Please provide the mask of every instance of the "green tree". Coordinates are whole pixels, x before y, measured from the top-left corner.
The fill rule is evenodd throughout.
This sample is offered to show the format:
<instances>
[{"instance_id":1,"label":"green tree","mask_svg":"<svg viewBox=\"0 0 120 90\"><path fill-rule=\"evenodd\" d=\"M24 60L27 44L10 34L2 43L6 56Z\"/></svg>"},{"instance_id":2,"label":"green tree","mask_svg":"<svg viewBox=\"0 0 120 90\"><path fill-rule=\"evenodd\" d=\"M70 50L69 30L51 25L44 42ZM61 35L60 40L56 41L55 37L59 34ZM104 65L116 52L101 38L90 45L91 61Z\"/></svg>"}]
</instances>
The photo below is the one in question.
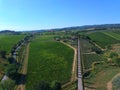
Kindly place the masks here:
<instances>
[{"instance_id":1,"label":"green tree","mask_svg":"<svg viewBox=\"0 0 120 90\"><path fill-rule=\"evenodd\" d=\"M12 57L8 57L8 60L10 64L12 64L14 60L14 58Z\"/></svg>"},{"instance_id":2,"label":"green tree","mask_svg":"<svg viewBox=\"0 0 120 90\"><path fill-rule=\"evenodd\" d=\"M6 58L6 51L0 51L0 54L2 58Z\"/></svg>"},{"instance_id":3,"label":"green tree","mask_svg":"<svg viewBox=\"0 0 120 90\"><path fill-rule=\"evenodd\" d=\"M17 69L18 69L17 65L13 64L9 64L11 65L8 65L5 71L5 74L11 78L15 78L15 76L17 73Z\"/></svg>"},{"instance_id":4,"label":"green tree","mask_svg":"<svg viewBox=\"0 0 120 90\"><path fill-rule=\"evenodd\" d=\"M51 86L52 90L61 90L61 83L57 82L58 81L53 81L51 84Z\"/></svg>"},{"instance_id":5,"label":"green tree","mask_svg":"<svg viewBox=\"0 0 120 90\"><path fill-rule=\"evenodd\" d=\"M10 79L8 80L3 81L5 82L0 83L0 90L14 90L15 83L16 82Z\"/></svg>"},{"instance_id":6,"label":"green tree","mask_svg":"<svg viewBox=\"0 0 120 90\"><path fill-rule=\"evenodd\" d=\"M118 54L115 52L111 52L109 57L111 58L118 57Z\"/></svg>"},{"instance_id":7,"label":"green tree","mask_svg":"<svg viewBox=\"0 0 120 90\"><path fill-rule=\"evenodd\" d=\"M49 85L49 84L44 81L39 82L35 83L35 85L33 87L34 90L51 90L50 86Z\"/></svg>"},{"instance_id":8,"label":"green tree","mask_svg":"<svg viewBox=\"0 0 120 90\"><path fill-rule=\"evenodd\" d=\"M119 66L120 66L120 58L116 57L114 58L113 59L114 63Z\"/></svg>"}]
</instances>

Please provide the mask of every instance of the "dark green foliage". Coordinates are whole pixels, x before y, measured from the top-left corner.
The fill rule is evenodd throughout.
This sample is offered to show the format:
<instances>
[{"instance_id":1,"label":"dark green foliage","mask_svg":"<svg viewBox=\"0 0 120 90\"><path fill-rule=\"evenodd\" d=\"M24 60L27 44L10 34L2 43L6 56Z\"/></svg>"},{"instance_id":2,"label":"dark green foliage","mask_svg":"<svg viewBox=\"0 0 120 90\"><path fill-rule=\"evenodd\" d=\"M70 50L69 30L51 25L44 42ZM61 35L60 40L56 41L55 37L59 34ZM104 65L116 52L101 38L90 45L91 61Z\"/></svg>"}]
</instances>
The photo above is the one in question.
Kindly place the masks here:
<instances>
[{"instance_id":1,"label":"dark green foliage","mask_svg":"<svg viewBox=\"0 0 120 90\"><path fill-rule=\"evenodd\" d=\"M57 82L58 81L53 81L51 84L51 86L52 90L61 90L61 83Z\"/></svg>"},{"instance_id":2,"label":"dark green foliage","mask_svg":"<svg viewBox=\"0 0 120 90\"><path fill-rule=\"evenodd\" d=\"M98 54L101 54L102 52L103 51L99 48L95 46L93 48L92 46L92 51L94 51Z\"/></svg>"},{"instance_id":3,"label":"dark green foliage","mask_svg":"<svg viewBox=\"0 0 120 90\"><path fill-rule=\"evenodd\" d=\"M110 54L110 58L118 57L118 54L115 52L111 52Z\"/></svg>"},{"instance_id":4,"label":"dark green foliage","mask_svg":"<svg viewBox=\"0 0 120 90\"><path fill-rule=\"evenodd\" d=\"M115 62L119 67L120 65L120 58L116 58L115 61Z\"/></svg>"},{"instance_id":5,"label":"dark green foliage","mask_svg":"<svg viewBox=\"0 0 120 90\"><path fill-rule=\"evenodd\" d=\"M0 90L14 90L15 82L13 80L9 79L10 80L5 80L4 82L0 83Z\"/></svg>"},{"instance_id":6,"label":"dark green foliage","mask_svg":"<svg viewBox=\"0 0 120 90\"><path fill-rule=\"evenodd\" d=\"M15 78L16 73L17 75L18 66L14 64L9 64L6 69L5 72L5 74L11 78Z\"/></svg>"},{"instance_id":7,"label":"dark green foliage","mask_svg":"<svg viewBox=\"0 0 120 90\"><path fill-rule=\"evenodd\" d=\"M0 56L5 59L6 57L6 51L0 51Z\"/></svg>"},{"instance_id":8,"label":"dark green foliage","mask_svg":"<svg viewBox=\"0 0 120 90\"><path fill-rule=\"evenodd\" d=\"M14 60L14 58L12 57L8 57L8 60L10 64L12 64Z\"/></svg>"},{"instance_id":9,"label":"dark green foliage","mask_svg":"<svg viewBox=\"0 0 120 90\"><path fill-rule=\"evenodd\" d=\"M40 81L42 82L36 82L33 87L33 90L51 90L50 85L44 81Z\"/></svg>"}]
</instances>

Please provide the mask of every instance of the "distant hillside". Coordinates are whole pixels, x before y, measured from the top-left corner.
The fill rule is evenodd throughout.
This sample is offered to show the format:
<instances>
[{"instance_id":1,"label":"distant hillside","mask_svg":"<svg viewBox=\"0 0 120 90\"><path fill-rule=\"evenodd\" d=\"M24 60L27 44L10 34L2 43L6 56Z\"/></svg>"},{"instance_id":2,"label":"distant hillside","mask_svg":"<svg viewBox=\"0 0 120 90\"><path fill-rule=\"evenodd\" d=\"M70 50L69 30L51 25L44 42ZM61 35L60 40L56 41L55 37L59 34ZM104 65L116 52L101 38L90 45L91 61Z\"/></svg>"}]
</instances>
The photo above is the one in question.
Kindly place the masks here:
<instances>
[{"instance_id":1,"label":"distant hillside","mask_svg":"<svg viewBox=\"0 0 120 90\"><path fill-rule=\"evenodd\" d=\"M20 32L17 32L9 30L2 30L1 32L0 30L0 34L20 34Z\"/></svg>"},{"instance_id":2,"label":"distant hillside","mask_svg":"<svg viewBox=\"0 0 120 90\"><path fill-rule=\"evenodd\" d=\"M91 25L77 26L69 27L59 28L49 29L35 30L27 30L16 32L17 31L6 30L0 31L0 34L14 34L27 33L38 33L48 31L57 31L55 30L59 31L63 31L64 29L64 31L75 30L81 31L85 30L83 31L88 30L105 30L118 29L120 30L120 24L103 24L99 25Z\"/></svg>"},{"instance_id":3,"label":"distant hillside","mask_svg":"<svg viewBox=\"0 0 120 90\"><path fill-rule=\"evenodd\" d=\"M102 24L100 25L88 25L80 26L68 27L62 28L50 29L51 30L101 30L114 29L120 29L120 24Z\"/></svg>"}]
</instances>

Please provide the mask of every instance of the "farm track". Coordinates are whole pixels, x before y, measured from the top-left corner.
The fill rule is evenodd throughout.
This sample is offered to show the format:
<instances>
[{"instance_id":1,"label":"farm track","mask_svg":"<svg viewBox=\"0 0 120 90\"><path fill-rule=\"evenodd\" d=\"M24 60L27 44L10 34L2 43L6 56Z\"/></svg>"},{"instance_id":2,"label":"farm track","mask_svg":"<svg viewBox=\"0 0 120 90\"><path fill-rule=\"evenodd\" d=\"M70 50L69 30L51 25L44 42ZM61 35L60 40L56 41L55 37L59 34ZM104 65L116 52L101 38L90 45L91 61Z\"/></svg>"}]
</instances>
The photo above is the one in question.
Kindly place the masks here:
<instances>
[{"instance_id":1,"label":"farm track","mask_svg":"<svg viewBox=\"0 0 120 90\"><path fill-rule=\"evenodd\" d=\"M77 49L70 45L66 43L61 41L61 43L62 43L67 46L73 49L74 51L74 58L72 68L72 73L71 77L70 82L67 83L62 86L62 88L66 87L73 83L77 80Z\"/></svg>"},{"instance_id":2,"label":"farm track","mask_svg":"<svg viewBox=\"0 0 120 90\"><path fill-rule=\"evenodd\" d=\"M18 85L16 90L25 90L25 84L27 71L28 64L28 60L29 50L29 42L28 44L25 51L25 56L22 67L21 71L21 75L22 74L20 83L22 84Z\"/></svg>"},{"instance_id":3,"label":"farm track","mask_svg":"<svg viewBox=\"0 0 120 90\"><path fill-rule=\"evenodd\" d=\"M118 76L120 76L120 73L116 74L107 84L107 90L112 90L112 85L113 87L112 82L114 79L115 78Z\"/></svg>"},{"instance_id":4,"label":"farm track","mask_svg":"<svg viewBox=\"0 0 120 90\"><path fill-rule=\"evenodd\" d=\"M83 80L81 79L83 79L82 74L82 66L81 57L81 53L80 49L81 51L80 44L80 39L78 37L78 62L77 67L78 65L77 69L78 69L77 75L78 73L78 90L84 90L83 84Z\"/></svg>"}]
</instances>

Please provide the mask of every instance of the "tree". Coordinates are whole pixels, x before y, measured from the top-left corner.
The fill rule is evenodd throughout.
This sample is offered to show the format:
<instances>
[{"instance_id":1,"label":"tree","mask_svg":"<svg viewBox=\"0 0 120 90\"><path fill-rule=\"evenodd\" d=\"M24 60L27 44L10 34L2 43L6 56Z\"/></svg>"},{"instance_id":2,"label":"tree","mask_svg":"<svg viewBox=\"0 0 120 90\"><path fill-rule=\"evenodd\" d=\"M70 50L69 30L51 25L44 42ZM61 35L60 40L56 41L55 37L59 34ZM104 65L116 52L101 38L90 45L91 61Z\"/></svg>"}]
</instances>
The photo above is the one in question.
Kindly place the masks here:
<instances>
[{"instance_id":1,"label":"tree","mask_svg":"<svg viewBox=\"0 0 120 90\"><path fill-rule=\"evenodd\" d=\"M99 48L95 46L93 48L92 46L92 51L94 51L98 54L101 54L102 52L103 51Z\"/></svg>"},{"instance_id":2,"label":"tree","mask_svg":"<svg viewBox=\"0 0 120 90\"><path fill-rule=\"evenodd\" d=\"M34 87L33 85L33 90L51 90L50 86L49 85L49 84L44 81L39 82L35 83Z\"/></svg>"},{"instance_id":3,"label":"tree","mask_svg":"<svg viewBox=\"0 0 120 90\"><path fill-rule=\"evenodd\" d=\"M113 60L116 65L120 66L120 58L114 57Z\"/></svg>"},{"instance_id":4,"label":"tree","mask_svg":"<svg viewBox=\"0 0 120 90\"><path fill-rule=\"evenodd\" d=\"M111 52L109 57L111 58L118 57L118 54L115 52Z\"/></svg>"},{"instance_id":5,"label":"tree","mask_svg":"<svg viewBox=\"0 0 120 90\"><path fill-rule=\"evenodd\" d=\"M0 51L0 53L1 57L5 59L6 57L6 51Z\"/></svg>"},{"instance_id":6,"label":"tree","mask_svg":"<svg viewBox=\"0 0 120 90\"><path fill-rule=\"evenodd\" d=\"M0 83L0 90L14 90L15 83L16 82L10 79L8 80L3 81L5 82Z\"/></svg>"},{"instance_id":7,"label":"tree","mask_svg":"<svg viewBox=\"0 0 120 90\"><path fill-rule=\"evenodd\" d=\"M17 69L18 69L17 65L13 64L9 64L11 65L8 65L5 71L5 74L11 78L15 78L15 76L17 73Z\"/></svg>"},{"instance_id":8,"label":"tree","mask_svg":"<svg viewBox=\"0 0 120 90\"><path fill-rule=\"evenodd\" d=\"M8 60L11 65L14 61L14 58L12 57L8 57Z\"/></svg>"},{"instance_id":9,"label":"tree","mask_svg":"<svg viewBox=\"0 0 120 90\"><path fill-rule=\"evenodd\" d=\"M53 81L51 84L51 86L52 90L61 90L61 83L57 82L58 81Z\"/></svg>"}]
</instances>

